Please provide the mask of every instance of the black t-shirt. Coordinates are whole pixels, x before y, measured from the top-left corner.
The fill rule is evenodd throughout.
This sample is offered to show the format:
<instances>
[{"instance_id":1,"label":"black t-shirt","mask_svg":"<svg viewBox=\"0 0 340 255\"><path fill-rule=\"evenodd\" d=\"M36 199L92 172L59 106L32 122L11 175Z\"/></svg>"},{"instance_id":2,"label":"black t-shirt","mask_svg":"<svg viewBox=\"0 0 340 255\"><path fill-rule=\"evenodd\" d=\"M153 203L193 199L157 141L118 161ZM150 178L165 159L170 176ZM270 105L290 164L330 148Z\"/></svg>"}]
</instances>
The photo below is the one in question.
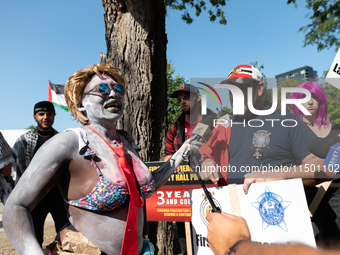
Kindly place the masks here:
<instances>
[{"instance_id":1,"label":"black t-shirt","mask_svg":"<svg viewBox=\"0 0 340 255\"><path fill-rule=\"evenodd\" d=\"M296 162L300 162L310 153L308 149L309 142L316 137L313 131L297 116L290 113L286 115L281 115L281 109L276 109L274 113L266 116L260 116L254 115L248 118L243 118L239 116L231 116L231 136L229 146L229 163L227 180L228 184L234 183L238 184L242 184L244 180L244 175L253 171L267 171L280 167L288 167L296 165ZM263 110L270 109L266 105Z\"/></svg>"},{"instance_id":2,"label":"black t-shirt","mask_svg":"<svg viewBox=\"0 0 340 255\"><path fill-rule=\"evenodd\" d=\"M38 139L36 147L35 147L33 155L34 155L41 146L43 144L52 137L54 136L54 132L53 130L45 132L46 131L39 131L38 129Z\"/></svg>"}]
</instances>

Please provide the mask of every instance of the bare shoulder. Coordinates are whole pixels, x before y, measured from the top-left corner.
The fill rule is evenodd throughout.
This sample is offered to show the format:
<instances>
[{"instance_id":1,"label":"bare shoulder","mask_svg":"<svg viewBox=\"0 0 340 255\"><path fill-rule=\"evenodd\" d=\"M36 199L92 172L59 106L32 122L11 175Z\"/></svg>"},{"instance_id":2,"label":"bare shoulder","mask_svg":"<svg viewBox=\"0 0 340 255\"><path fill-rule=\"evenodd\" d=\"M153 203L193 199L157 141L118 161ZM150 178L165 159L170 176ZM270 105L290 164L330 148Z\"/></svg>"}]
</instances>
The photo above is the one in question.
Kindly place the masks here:
<instances>
[{"instance_id":1,"label":"bare shoulder","mask_svg":"<svg viewBox=\"0 0 340 255\"><path fill-rule=\"evenodd\" d=\"M43 151L48 154L53 156L56 157L60 156L66 158L71 158L78 150L79 140L77 134L74 132L70 132L69 131L65 132L59 133L54 136L43 144L44 149ZM36 153L40 152L40 150Z\"/></svg>"},{"instance_id":2,"label":"bare shoulder","mask_svg":"<svg viewBox=\"0 0 340 255\"><path fill-rule=\"evenodd\" d=\"M61 142L75 143L77 146L78 140L78 136L76 132L72 132L73 129L69 129L69 130L59 133L52 138L56 138Z\"/></svg>"}]
</instances>

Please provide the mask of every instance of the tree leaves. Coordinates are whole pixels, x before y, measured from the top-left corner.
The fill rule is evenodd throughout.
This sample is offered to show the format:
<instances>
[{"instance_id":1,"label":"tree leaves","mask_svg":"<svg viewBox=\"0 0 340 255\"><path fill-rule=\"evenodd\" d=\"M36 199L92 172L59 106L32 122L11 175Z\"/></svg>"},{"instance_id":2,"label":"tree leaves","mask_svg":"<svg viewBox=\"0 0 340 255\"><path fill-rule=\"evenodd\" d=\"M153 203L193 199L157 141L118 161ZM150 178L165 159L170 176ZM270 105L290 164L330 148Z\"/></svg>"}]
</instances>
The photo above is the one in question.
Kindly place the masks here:
<instances>
[{"instance_id":1,"label":"tree leaves","mask_svg":"<svg viewBox=\"0 0 340 255\"><path fill-rule=\"evenodd\" d=\"M304 47L308 45L317 45L318 52L324 49L329 49L335 47L336 52L340 45L339 37L340 27L339 16L340 18L340 0L306 0L307 4L306 7L312 10L314 14L310 14L307 16L311 21L311 23L307 25L300 28L298 32L303 32L307 34L305 34ZM294 3L296 7L296 0L288 0L286 4Z\"/></svg>"},{"instance_id":2,"label":"tree leaves","mask_svg":"<svg viewBox=\"0 0 340 255\"><path fill-rule=\"evenodd\" d=\"M278 87L278 92L277 99L278 97L277 103L278 101L277 107L281 109L281 89L284 88L291 87L295 87L299 85L299 82L293 78L288 78L290 79L285 79ZM286 112L294 113L292 108L290 104L286 105ZM286 99L289 99L290 97L290 93L286 94Z\"/></svg>"},{"instance_id":3,"label":"tree leaves","mask_svg":"<svg viewBox=\"0 0 340 255\"><path fill-rule=\"evenodd\" d=\"M336 124L340 124L340 90L330 84L326 82L322 87L323 87L327 95L327 101L328 105L327 109L328 113L328 116L331 122ZM320 78L325 79L329 70L325 70Z\"/></svg>"},{"instance_id":4,"label":"tree leaves","mask_svg":"<svg viewBox=\"0 0 340 255\"><path fill-rule=\"evenodd\" d=\"M208 10L206 5L206 1L200 0L165 0L165 6L171 9L183 11L182 18L187 24L191 24L193 22L193 18L191 16L188 11L189 8L194 8L195 10L195 14L198 18L202 12L202 11L206 11L208 12L210 21L214 22L217 18L218 19L220 24L226 25L227 21L224 15L224 10L223 12L222 7L226 5L226 1L224 0L209 0L210 4L210 8Z\"/></svg>"},{"instance_id":5,"label":"tree leaves","mask_svg":"<svg viewBox=\"0 0 340 255\"><path fill-rule=\"evenodd\" d=\"M340 90L333 86L327 83L326 84L324 87L324 89L327 95L328 109L328 114L329 118L332 123L340 124Z\"/></svg>"},{"instance_id":6,"label":"tree leaves","mask_svg":"<svg viewBox=\"0 0 340 255\"><path fill-rule=\"evenodd\" d=\"M180 76L179 74L175 75L174 76L175 70L175 69L171 62L172 61L168 61L167 66L167 100L168 98L167 117L168 129L170 128L172 124L176 121L178 117L181 113L182 112L177 100L178 99L171 98L171 94L179 88L179 86L185 83L185 79L184 76Z\"/></svg>"}]
</instances>

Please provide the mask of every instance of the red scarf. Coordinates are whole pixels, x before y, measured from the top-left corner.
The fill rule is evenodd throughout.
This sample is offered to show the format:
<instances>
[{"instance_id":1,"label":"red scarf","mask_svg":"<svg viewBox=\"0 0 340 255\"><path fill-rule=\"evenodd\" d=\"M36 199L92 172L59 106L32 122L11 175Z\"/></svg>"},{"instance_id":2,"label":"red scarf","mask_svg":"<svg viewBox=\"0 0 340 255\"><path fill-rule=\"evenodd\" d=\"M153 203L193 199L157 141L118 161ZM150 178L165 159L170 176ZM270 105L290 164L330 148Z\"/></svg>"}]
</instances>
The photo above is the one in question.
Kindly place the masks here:
<instances>
[{"instance_id":1,"label":"red scarf","mask_svg":"<svg viewBox=\"0 0 340 255\"><path fill-rule=\"evenodd\" d=\"M135 177L133 172L131 168L126 159L123 145L121 141L120 142L121 146L116 147L112 147L98 132L88 125L86 126L104 140L104 141L113 151L118 157L118 162L123 173L126 181L130 196L129 206L127 219L125 229L122 246L121 255L134 255L138 254L138 207L143 205L139 205L140 192L137 187ZM118 135L119 141L120 139Z\"/></svg>"}]
</instances>

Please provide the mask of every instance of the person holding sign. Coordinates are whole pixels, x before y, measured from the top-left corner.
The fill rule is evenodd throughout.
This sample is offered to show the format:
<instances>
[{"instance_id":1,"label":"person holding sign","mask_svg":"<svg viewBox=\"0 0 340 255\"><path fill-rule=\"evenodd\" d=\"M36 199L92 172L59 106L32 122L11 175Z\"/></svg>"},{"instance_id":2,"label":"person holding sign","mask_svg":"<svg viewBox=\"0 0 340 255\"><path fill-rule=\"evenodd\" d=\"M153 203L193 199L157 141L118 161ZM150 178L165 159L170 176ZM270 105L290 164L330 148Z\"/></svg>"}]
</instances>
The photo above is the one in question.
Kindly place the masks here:
<instances>
[{"instance_id":1,"label":"person holding sign","mask_svg":"<svg viewBox=\"0 0 340 255\"><path fill-rule=\"evenodd\" d=\"M231 133L230 140L220 137L221 142L228 142L227 147L223 148L229 152L229 160L227 182L229 184L235 183L240 184L244 183L244 191L247 193L249 187L252 183L292 178L303 178L304 185L314 185L323 181L328 178L331 179L334 173L329 171L322 166L323 160L310 153L308 149L308 145L312 139L316 137L314 133L296 116L289 113L283 116L279 108L271 111L269 106L265 105L261 98L264 91L264 86L263 77L260 71L252 65L239 65L230 72L227 80L222 81L221 84L225 84L238 91L242 92L241 99L239 93L234 97L233 93L229 90L231 103L243 101L244 113L239 115L235 115L231 116ZM212 154L207 153L203 153L203 157L213 159ZM201 151L207 152L207 144L202 146ZM219 149L211 147L210 152ZM259 111L263 115L253 114ZM297 161L301 165L295 165ZM248 102L252 102L251 106Z\"/></svg>"},{"instance_id":2,"label":"person holding sign","mask_svg":"<svg viewBox=\"0 0 340 255\"><path fill-rule=\"evenodd\" d=\"M140 159L137 152L139 148L128 133L122 130L117 130L116 126L123 113L124 105L125 84L119 70L106 61L105 55L101 52L101 62L87 68L78 71L71 75L65 86L65 97L68 107L74 118L82 123L84 127L67 130L54 136L45 143L43 150L39 150L26 170L8 200L3 213L3 224L7 235L19 254L44 254L34 235L34 231L29 213L37 204L54 186L58 185L67 207L71 226L60 234L60 243L56 247L61 253L65 247L63 240L72 243L79 242L78 248L83 248L77 253L86 253L90 249L100 254L116 255L121 254L153 254L153 248L150 243L142 238L143 222L143 211L144 199L150 197L154 191L161 187L184 159L183 154L188 151L198 153L199 142L188 139L170 159L152 174Z\"/></svg>"},{"instance_id":3,"label":"person holding sign","mask_svg":"<svg viewBox=\"0 0 340 255\"><path fill-rule=\"evenodd\" d=\"M312 248L308 246L300 244L289 245L281 244L264 244L253 242L251 240L249 229L245 220L241 217L225 213L211 213L206 216L206 218L209 223L207 227L208 231L207 237L209 241L209 245L214 254L219 255L272 255L270 254L281 255L291 254L298 255L339 255L340 251L328 251L328 252L321 250Z\"/></svg>"}]
</instances>

